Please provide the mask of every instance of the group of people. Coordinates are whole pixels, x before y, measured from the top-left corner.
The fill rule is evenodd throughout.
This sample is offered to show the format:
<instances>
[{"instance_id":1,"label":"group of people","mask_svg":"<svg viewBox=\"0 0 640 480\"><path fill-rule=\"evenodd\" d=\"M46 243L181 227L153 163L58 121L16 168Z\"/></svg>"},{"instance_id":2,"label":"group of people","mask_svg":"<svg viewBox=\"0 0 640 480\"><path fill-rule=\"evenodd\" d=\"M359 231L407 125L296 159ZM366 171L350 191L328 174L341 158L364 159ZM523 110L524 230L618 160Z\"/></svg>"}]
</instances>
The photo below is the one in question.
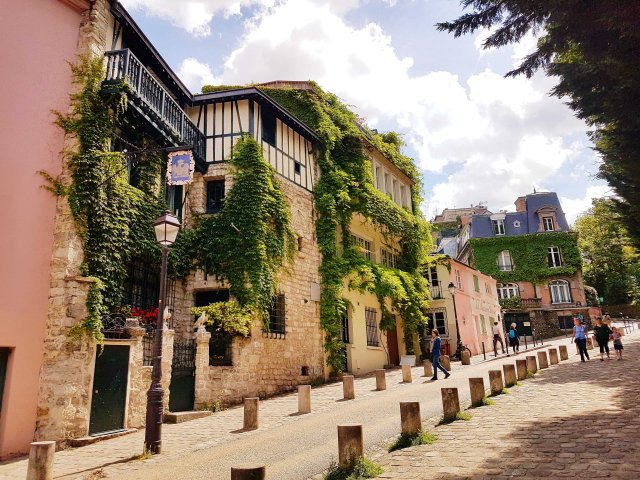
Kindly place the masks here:
<instances>
[{"instance_id":1,"label":"group of people","mask_svg":"<svg viewBox=\"0 0 640 480\"><path fill-rule=\"evenodd\" d=\"M600 356L600 360L604 362L604 354L606 353L608 359L611 359L609 347L609 342L612 341L618 360L622 360L623 345L622 342L622 332L616 327L604 322L601 318L596 318L596 324L593 329L595 338L599 346ZM576 343L582 362L590 359L587 349L587 336L586 327L576 318L574 322L572 341Z\"/></svg>"}]
</instances>

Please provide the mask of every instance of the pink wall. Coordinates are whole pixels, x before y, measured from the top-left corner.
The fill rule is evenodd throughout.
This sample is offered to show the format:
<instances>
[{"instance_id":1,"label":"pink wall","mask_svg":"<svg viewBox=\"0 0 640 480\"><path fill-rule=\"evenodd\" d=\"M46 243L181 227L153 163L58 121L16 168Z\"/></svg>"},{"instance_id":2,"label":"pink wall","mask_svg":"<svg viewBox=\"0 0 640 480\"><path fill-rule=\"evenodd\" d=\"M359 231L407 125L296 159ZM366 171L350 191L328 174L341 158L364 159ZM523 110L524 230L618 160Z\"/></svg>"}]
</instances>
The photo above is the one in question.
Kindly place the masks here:
<instances>
[{"instance_id":1,"label":"pink wall","mask_svg":"<svg viewBox=\"0 0 640 480\"><path fill-rule=\"evenodd\" d=\"M75 59L80 19L80 11L62 0L23 0L3 2L2 12L4 17L0 55L4 66L0 79L0 110L1 114L0 141L4 156L0 178L0 225L0 347L11 347L11 351L0 418L0 458L26 451L33 438L35 425L39 370L42 357L44 329L48 305L49 281L49 265L52 247L55 198L41 187L43 180L36 172L44 169L55 176L61 168L62 131L52 124L55 118L51 110L68 110L68 94L71 84L70 71L67 62Z\"/></svg>"}]
</instances>

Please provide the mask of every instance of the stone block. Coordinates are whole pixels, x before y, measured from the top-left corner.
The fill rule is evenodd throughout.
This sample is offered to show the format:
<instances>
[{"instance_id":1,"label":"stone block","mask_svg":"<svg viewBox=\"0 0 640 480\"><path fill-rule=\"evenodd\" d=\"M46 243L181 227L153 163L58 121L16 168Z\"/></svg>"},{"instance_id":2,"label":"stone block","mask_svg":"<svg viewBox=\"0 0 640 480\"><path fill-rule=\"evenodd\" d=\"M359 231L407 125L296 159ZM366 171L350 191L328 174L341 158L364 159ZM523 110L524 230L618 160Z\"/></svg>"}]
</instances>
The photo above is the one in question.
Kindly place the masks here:
<instances>
[{"instance_id":1,"label":"stone block","mask_svg":"<svg viewBox=\"0 0 640 480\"><path fill-rule=\"evenodd\" d=\"M475 378L469 378L469 382L471 399L471 406L478 406L482 404L482 400L486 395L486 393L484 385L484 381L482 377Z\"/></svg>"},{"instance_id":2,"label":"stone block","mask_svg":"<svg viewBox=\"0 0 640 480\"><path fill-rule=\"evenodd\" d=\"M441 355L439 359L441 365L449 372L451 371L451 366L450 357L447 355Z\"/></svg>"},{"instance_id":3,"label":"stone block","mask_svg":"<svg viewBox=\"0 0 640 480\"><path fill-rule=\"evenodd\" d=\"M433 371L433 366L430 360L424 360L423 362L424 372L424 376L427 377L432 377L434 372Z\"/></svg>"},{"instance_id":4,"label":"stone block","mask_svg":"<svg viewBox=\"0 0 640 480\"><path fill-rule=\"evenodd\" d=\"M471 357L470 353L468 350L464 350L461 355L461 364L464 365L470 365L470 361Z\"/></svg>"},{"instance_id":5,"label":"stone block","mask_svg":"<svg viewBox=\"0 0 640 480\"><path fill-rule=\"evenodd\" d=\"M376 371L375 369L376 383L376 390L380 391L385 390L386 390L386 371L383 369L377 369Z\"/></svg>"},{"instance_id":6,"label":"stone block","mask_svg":"<svg viewBox=\"0 0 640 480\"><path fill-rule=\"evenodd\" d=\"M547 351L549 352L550 365L554 365L559 363L558 350L555 348L551 348Z\"/></svg>"},{"instance_id":7,"label":"stone block","mask_svg":"<svg viewBox=\"0 0 640 480\"><path fill-rule=\"evenodd\" d=\"M490 390L492 395L496 395L501 393L501 392L504 387L502 376L502 372L499 370L489 370L488 375L489 373Z\"/></svg>"},{"instance_id":8,"label":"stone block","mask_svg":"<svg viewBox=\"0 0 640 480\"><path fill-rule=\"evenodd\" d=\"M537 373L537 361L535 356L531 355L532 356L526 356L527 368L527 372L533 374Z\"/></svg>"},{"instance_id":9,"label":"stone block","mask_svg":"<svg viewBox=\"0 0 640 480\"><path fill-rule=\"evenodd\" d=\"M265 466L244 466L240 467L231 467L231 480L266 480L266 470Z\"/></svg>"},{"instance_id":10,"label":"stone block","mask_svg":"<svg viewBox=\"0 0 640 480\"><path fill-rule=\"evenodd\" d=\"M537 352L539 367L540 369L544 369L548 368L548 359L546 351L541 351Z\"/></svg>"},{"instance_id":11,"label":"stone block","mask_svg":"<svg viewBox=\"0 0 640 480\"><path fill-rule=\"evenodd\" d=\"M517 359L516 362L517 378L519 381L527 378L527 361L524 359Z\"/></svg>"},{"instance_id":12,"label":"stone block","mask_svg":"<svg viewBox=\"0 0 640 480\"><path fill-rule=\"evenodd\" d=\"M258 429L259 425L259 398L256 397L244 398L244 415L243 430L253 430Z\"/></svg>"},{"instance_id":13,"label":"stone block","mask_svg":"<svg viewBox=\"0 0 640 480\"><path fill-rule=\"evenodd\" d=\"M565 345L560 345L559 348L560 358L562 361L567 360L568 360L568 353L567 346Z\"/></svg>"},{"instance_id":14,"label":"stone block","mask_svg":"<svg viewBox=\"0 0 640 480\"><path fill-rule=\"evenodd\" d=\"M411 365L407 364L403 364L401 368L402 368L402 373L403 383L412 383L412 376Z\"/></svg>"},{"instance_id":15,"label":"stone block","mask_svg":"<svg viewBox=\"0 0 640 480\"><path fill-rule=\"evenodd\" d=\"M355 390L354 379L353 375L343 375L343 398L346 400L351 400L355 399Z\"/></svg>"},{"instance_id":16,"label":"stone block","mask_svg":"<svg viewBox=\"0 0 640 480\"><path fill-rule=\"evenodd\" d=\"M458 392L457 388L442 388L441 392L443 408L443 419L446 421L450 421L455 419L456 415L460 412L460 408Z\"/></svg>"},{"instance_id":17,"label":"stone block","mask_svg":"<svg viewBox=\"0 0 640 480\"><path fill-rule=\"evenodd\" d=\"M31 443L27 471L27 480L53 480L53 469L55 449L55 441L41 441Z\"/></svg>"},{"instance_id":18,"label":"stone block","mask_svg":"<svg viewBox=\"0 0 640 480\"><path fill-rule=\"evenodd\" d=\"M311 385L299 385L298 388L298 413L304 414L311 413Z\"/></svg>"},{"instance_id":19,"label":"stone block","mask_svg":"<svg viewBox=\"0 0 640 480\"><path fill-rule=\"evenodd\" d=\"M400 402L401 429L402 435L414 435L418 433L422 430L422 427L419 402Z\"/></svg>"},{"instance_id":20,"label":"stone block","mask_svg":"<svg viewBox=\"0 0 640 480\"><path fill-rule=\"evenodd\" d=\"M512 364L503 364L504 379L506 387L510 387L516 384L517 380L516 375L516 367Z\"/></svg>"},{"instance_id":21,"label":"stone block","mask_svg":"<svg viewBox=\"0 0 640 480\"><path fill-rule=\"evenodd\" d=\"M363 432L362 425L349 424L345 425L337 425L338 435L339 465L345 467L351 464L357 459L362 457L364 453Z\"/></svg>"}]
</instances>

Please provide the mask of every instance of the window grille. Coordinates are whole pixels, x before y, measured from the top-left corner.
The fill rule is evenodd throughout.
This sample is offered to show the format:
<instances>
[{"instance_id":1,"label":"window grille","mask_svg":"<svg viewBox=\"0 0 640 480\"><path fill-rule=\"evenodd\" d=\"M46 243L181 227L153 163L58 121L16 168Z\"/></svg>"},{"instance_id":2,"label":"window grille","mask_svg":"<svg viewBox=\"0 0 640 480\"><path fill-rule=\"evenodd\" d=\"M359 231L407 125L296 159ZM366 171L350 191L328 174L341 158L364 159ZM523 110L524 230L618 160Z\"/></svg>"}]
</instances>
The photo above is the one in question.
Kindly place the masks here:
<instances>
[{"instance_id":1,"label":"window grille","mask_svg":"<svg viewBox=\"0 0 640 480\"><path fill-rule=\"evenodd\" d=\"M377 315L377 310L373 308L366 307L365 310L366 330L367 342L367 346L379 346L379 342L378 327L376 319Z\"/></svg>"},{"instance_id":2,"label":"window grille","mask_svg":"<svg viewBox=\"0 0 640 480\"><path fill-rule=\"evenodd\" d=\"M285 295L280 294L273 297L270 305L268 309L268 329L265 327L265 332L272 336L282 337L286 334L285 317Z\"/></svg>"},{"instance_id":3,"label":"window grille","mask_svg":"<svg viewBox=\"0 0 640 480\"><path fill-rule=\"evenodd\" d=\"M552 246L548 248L548 263L549 267L554 268L559 267L563 265L561 253L559 247Z\"/></svg>"},{"instance_id":4,"label":"window grille","mask_svg":"<svg viewBox=\"0 0 640 480\"><path fill-rule=\"evenodd\" d=\"M225 180L212 180L214 181L207 181L206 213L211 214L218 213L222 208L224 204L225 194Z\"/></svg>"},{"instance_id":5,"label":"window grille","mask_svg":"<svg viewBox=\"0 0 640 480\"><path fill-rule=\"evenodd\" d=\"M348 315L346 312L345 314L342 318L342 339L343 343L348 344L350 343L349 330L349 324Z\"/></svg>"},{"instance_id":6,"label":"window grille","mask_svg":"<svg viewBox=\"0 0 640 480\"><path fill-rule=\"evenodd\" d=\"M127 272L127 277L124 284L123 304L140 309L146 310L154 308L158 306L159 291L160 283L160 266L154 262L136 257L130 261ZM173 311L174 300L175 296L175 283L172 279L167 279L167 305L170 311Z\"/></svg>"},{"instance_id":7,"label":"window grille","mask_svg":"<svg viewBox=\"0 0 640 480\"><path fill-rule=\"evenodd\" d=\"M233 337L225 332L211 332L212 334L209 343L209 366L232 366L232 343Z\"/></svg>"}]
</instances>

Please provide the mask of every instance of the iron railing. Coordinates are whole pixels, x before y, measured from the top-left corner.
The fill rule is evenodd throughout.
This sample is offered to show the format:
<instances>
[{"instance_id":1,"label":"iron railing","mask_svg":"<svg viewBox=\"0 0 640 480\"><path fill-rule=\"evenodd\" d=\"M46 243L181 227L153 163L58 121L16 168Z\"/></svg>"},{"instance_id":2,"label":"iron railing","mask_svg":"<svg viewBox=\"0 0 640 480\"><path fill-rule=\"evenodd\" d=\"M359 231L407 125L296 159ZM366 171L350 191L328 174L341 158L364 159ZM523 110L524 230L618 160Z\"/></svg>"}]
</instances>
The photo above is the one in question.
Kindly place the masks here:
<instances>
[{"instance_id":1,"label":"iron railing","mask_svg":"<svg viewBox=\"0 0 640 480\"><path fill-rule=\"evenodd\" d=\"M542 299L538 298L523 298L520 300L522 308L540 308L542 304Z\"/></svg>"},{"instance_id":2,"label":"iron railing","mask_svg":"<svg viewBox=\"0 0 640 480\"><path fill-rule=\"evenodd\" d=\"M175 138L179 144L192 146L194 154L202 160L205 159L205 147L204 136L179 105L161 84L129 49L123 49L105 52L107 62L105 84L116 83L123 80L127 82L133 92L146 108L155 115Z\"/></svg>"},{"instance_id":3,"label":"iron railing","mask_svg":"<svg viewBox=\"0 0 640 480\"><path fill-rule=\"evenodd\" d=\"M377 315L377 311L374 309L366 307L365 310L366 332L367 342L367 346L379 346L378 326L376 319Z\"/></svg>"},{"instance_id":4,"label":"iron railing","mask_svg":"<svg viewBox=\"0 0 640 480\"><path fill-rule=\"evenodd\" d=\"M432 285L428 288L430 288L430 294L432 299L441 299L443 298L442 289L440 285Z\"/></svg>"}]
</instances>

